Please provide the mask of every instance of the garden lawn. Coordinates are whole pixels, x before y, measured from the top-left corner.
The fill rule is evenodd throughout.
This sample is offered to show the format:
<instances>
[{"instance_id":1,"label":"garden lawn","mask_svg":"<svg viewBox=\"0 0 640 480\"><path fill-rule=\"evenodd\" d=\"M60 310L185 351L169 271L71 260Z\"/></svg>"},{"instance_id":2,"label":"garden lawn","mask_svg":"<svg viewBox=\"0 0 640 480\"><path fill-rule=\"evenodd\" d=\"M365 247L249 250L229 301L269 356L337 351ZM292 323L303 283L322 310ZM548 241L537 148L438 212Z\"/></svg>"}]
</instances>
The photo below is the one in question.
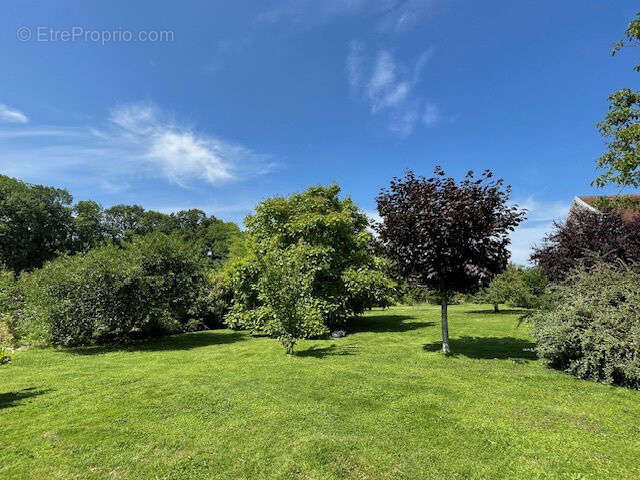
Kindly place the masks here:
<instances>
[{"instance_id":1,"label":"garden lawn","mask_svg":"<svg viewBox=\"0 0 640 480\"><path fill-rule=\"evenodd\" d=\"M636 479L640 478L640 392L583 381L545 367L529 350L533 346L527 325L518 326L519 312L491 313L491 306L466 305L449 307L453 357L445 358L440 352L439 308L434 306L402 307L373 311L360 320L347 338L300 342L296 356L286 356L278 341L225 330L186 334L123 349L30 350L16 354L13 363L0 369L0 479L319 479Z\"/></svg>"}]
</instances>

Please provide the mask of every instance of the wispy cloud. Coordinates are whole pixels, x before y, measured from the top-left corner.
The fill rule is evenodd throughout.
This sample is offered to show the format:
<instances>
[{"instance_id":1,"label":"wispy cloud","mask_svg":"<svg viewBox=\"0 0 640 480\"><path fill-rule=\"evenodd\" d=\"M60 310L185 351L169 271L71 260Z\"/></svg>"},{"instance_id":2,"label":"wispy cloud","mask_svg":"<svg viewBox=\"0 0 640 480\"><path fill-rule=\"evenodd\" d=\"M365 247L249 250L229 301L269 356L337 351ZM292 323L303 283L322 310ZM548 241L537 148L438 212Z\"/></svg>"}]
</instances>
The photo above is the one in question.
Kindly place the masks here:
<instances>
[{"instance_id":1,"label":"wispy cloud","mask_svg":"<svg viewBox=\"0 0 640 480\"><path fill-rule=\"evenodd\" d=\"M202 70L208 74L215 74L220 72L225 69L225 67L231 58L238 55L252 43L252 38L249 36L245 36L238 39L219 39L214 45L212 55L207 62L202 65Z\"/></svg>"},{"instance_id":2,"label":"wispy cloud","mask_svg":"<svg viewBox=\"0 0 640 480\"><path fill-rule=\"evenodd\" d=\"M515 263L525 265L529 263L529 256L531 255L533 246L540 244L545 235L551 231L554 221L563 220L567 215L570 207L571 199L552 201L542 201L536 200L533 196L519 202L515 202L521 207L527 209L527 220L521 224L511 236L511 250L512 256L511 260Z\"/></svg>"},{"instance_id":3,"label":"wispy cloud","mask_svg":"<svg viewBox=\"0 0 640 480\"><path fill-rule=\"evenodd\" d=\"M389 130L405 138L412 133L419 122L427 126L433 126L443 119L436 104L424 100L416 91L423 70L434 53L433 47L425 51L409 65L399 62L389 50L380 50L374 56L368 55L363 44L357 40L350 43L346 64L347 79L352 92L356 97L367 104L372 115L387 115Z\"/></svg>"},{"instance_id":4,"label":"wispy cloud","mask_svg":"<svg viewBox=\"0 0 640 480\"><path fill-rule=\"evenodd\" d=\"M269 156L257 154L248 148L200 132L176 121L153 104L128 104L115 107L108 118L100 126L72 127L25 127L0 130L0 169L5 173L16 176L31 176L40 171L47 171L50 176L66 181L73 179L97 185L105 190L113 191L115 187L124 188L133 180L163 177L186 188L190 183L199 181L214 184L243 179L270 171L274 165Z\"/></svg>"},{"instance_id":5,"label":"wispy cloud","mask_svg":"<svg viewBox=\"0 0 640 480\"><path fill-rule=\"evenodd\" d=\"M182 185L193 179L204 180L210 183L217 183L235 178L233 171L237 160L250 156L252 152L239 146L232 145L215 138L199 135L188 129L162 119L158 109L150 105L127 105L113 109L110 120L121 130L115 134L142 150L142 159L157 165L170 180Z\"/></svg>"},{"instance_id":6,"label":"wispy cloud","mask_svg":"<svg viewBox=\"0 0 640 480\"><path fill-rule=\"evenodd\" d=\"M429 103L426 103L425 110L422 119L423 123L427 126L432 126L438 123L441 119L440 111L437 105Z\"/></svg>"},{"instance_id":7,"label":"wispy cloud","mask_svg":"<svg viewBox=\"0 0 640 480\"><path fill-rule=\"evenodd\" d=\"M28 117L22 112L20 110L10 107L5 104L0 104L0 121L11 123L18 123L23 124L29 121Z\"/></svg>"},{"instance_id":8,"label":"wispy cloud","mask_svg":"<svg viewBox=\"0 0 640 480\"><path fill-rule=\"evenodd\" d=\"M365 17L372 20L378 30L386 32L402 32L415 27L421 23L428 20L450 1L448 0L378 0L374 1L360 0L283 0L277 7L267 10L259 15L258 22L272 23L287 21L299 24L312 24L323 23L337 18L353 16Z\"/></svg>"}]
</instances>

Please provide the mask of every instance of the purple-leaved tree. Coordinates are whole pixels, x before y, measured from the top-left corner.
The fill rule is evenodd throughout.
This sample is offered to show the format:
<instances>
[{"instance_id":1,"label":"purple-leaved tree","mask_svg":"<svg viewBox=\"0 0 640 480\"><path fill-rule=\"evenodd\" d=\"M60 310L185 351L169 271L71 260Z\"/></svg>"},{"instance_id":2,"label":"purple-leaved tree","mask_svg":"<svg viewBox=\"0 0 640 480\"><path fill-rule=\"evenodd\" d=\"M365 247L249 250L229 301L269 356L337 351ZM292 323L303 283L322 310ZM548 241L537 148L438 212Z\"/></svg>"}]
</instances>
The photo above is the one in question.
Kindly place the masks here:
<instances>
[{"instance_id":1,"label":"purple-leaved tree","mask_svg":"<svg viewBox=\"0 0 640 480\"><path fill-rule=\"evenodd\" d=\"M509 234L525 217L525 211L516 206L509 205L511 186L504 186L503 180L493 180L493 175L488 169L477 179L470 170L462 181L458 182L453 178L447 177L441 167L436 167L432 178L417 177L412 171L408 171L404 178L394 178L388 188L382 189L376 199L381 222L376 225L379 240L397 275L411 283L430 288L439 294L442 311L442 348L444 353L450 354L448 330L447 305L455 292L472 293L487 285L493 277L505 269L509 259Z\"/></svg>"}]
</instances>

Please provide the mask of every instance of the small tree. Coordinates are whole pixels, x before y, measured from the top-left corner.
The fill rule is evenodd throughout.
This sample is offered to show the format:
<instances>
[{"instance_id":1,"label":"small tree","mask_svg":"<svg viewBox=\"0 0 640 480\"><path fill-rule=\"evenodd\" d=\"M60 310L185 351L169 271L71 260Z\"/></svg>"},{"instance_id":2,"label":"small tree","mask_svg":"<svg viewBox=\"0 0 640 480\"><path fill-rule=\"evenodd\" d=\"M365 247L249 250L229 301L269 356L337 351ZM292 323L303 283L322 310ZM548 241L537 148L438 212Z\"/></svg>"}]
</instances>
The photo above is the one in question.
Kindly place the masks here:
<instances>
[{"instance_id":1,"label":"small tree","mask_svg":"<svg viewBox=\"0 0 640 480\"><path fill-rule=\"evenodd\" d=\"M496 276L491 282L486 292L486 297L488 302L493 304L494 313L499 313L499 304L505 304L511 297L514 277L508 269Z\"/></svg>"},{"instance_id":2,"label":"small tree","mask_svg":"<svg viewBox=\"0 0 640 480\"><path fill-rule=\"evenodd\" d=\"M80 201L73 207L74 219L73 217L74 231L73 239L74 241L74 251L85 251L95 247L103 241L105 237L104 224L104 213L102 207L97 203L93 201Z\"/></svg>"},{"instance_id":3,"label":"small tree","mask_svg":"<svg viewBox=\"0 0 640 480\"><path fill-rule=\"evenodd\" d=\"M503 187L503 180L492 180L493 174L487 169L478 180L470 171L459 184L452 178L447 178L441 167L436 167L433 178L416 177L410 170L403 179L394 178L389 188L381 190L377 198L378 211L383 221L376 225L380 241L397 274L408 281L429 287L437 292L441 302L443 351L450 354L447 307L455 292L472 293L487 285L494 276L506 268L509 256L509 234L524 218L524 211L515 206L509 206L510 187Z\"/></svg>"},{"instance_id":4,"label":"small tree","mask_svg":"<svg viewBox=\"0 0 640 480\"><path fill-rule=\"evenodd\" d=\"M519 307L531 308L539 306L543 295L545 294L547 283L547 279L539 268L533 267L526 268L526 267L509 264L506 270L495 277L491 282L485 293L481 298L493 304L495 313L499 313L499 304L507 304Z\"/></svg>"},{"instance_id":5,"label":"small tree","mask_svg":"<svg viewBox=\"0 0 640 480\"><path fill-rule=\"evenodd\" d=\"M285 348L287 354L293 354L295 344L301 339L321 335L328 332L323 321L323 312L327 307L326 303L313 296L313 286L316 271L321 269L323 252L302 243L291 247L285 252L272 251L260 259L262 274L258 283L259 298L263 304L263 309L267 310L266 315L269 319L271 334L276 336ZM317 268L308 268L314 264Z\"/></svg>"}]
</instances>

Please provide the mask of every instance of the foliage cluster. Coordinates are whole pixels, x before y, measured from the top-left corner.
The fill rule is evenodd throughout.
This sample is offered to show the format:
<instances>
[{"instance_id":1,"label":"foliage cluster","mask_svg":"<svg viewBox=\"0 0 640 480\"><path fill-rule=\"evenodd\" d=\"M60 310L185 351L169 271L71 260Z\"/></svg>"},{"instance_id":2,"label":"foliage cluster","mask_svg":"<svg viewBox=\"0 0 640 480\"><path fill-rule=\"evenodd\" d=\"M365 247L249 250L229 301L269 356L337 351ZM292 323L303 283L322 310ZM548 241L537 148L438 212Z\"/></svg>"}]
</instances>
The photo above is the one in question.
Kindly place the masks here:
<instances>
[{"instance_id":1,"label":"foliage cluster","mask_svg":"<svg viewBox=\"0 0 640 480\"><path fill-rule=\"evenodd\" d=\"M544 298L547 289L548 281L541 269L537 267L526 267L509 264L506 270L494 278L487 289L483 290L475 297L475 301L482 303L492 303L497 313L499 304L506 304L512 306L526 308L537 308L544 304Z\"/></svg>"},{"instance_id":2,"label":"foliage cluster","mask_svg":"<svg viewBox=\"0 0 640 480\"><path fill-rule=\"evenodd\" d=\"M33 344L51 343L55 345L72 346L123 342L165 334L198 329L206 322L208 312L202 299L205 295L206 273L204 260L198 255L195 247L178 236L155 233L136 237L120 246L108 245L73 256L62 256L45 264L43 268L20 276L16 286L18 293L9 309L9 323L18 340Z\"/></svg>"},{"instance_id":3,"label":"foliage cluster","mask_svg":"<svg viewBox=\"0 0 640 480\"><path fill-rule=\"evenodd\" d=\"M614 263L618 261L629 262L640 261L640 217L625 219L619 210L611 210L600 213L582 210L573 210L564 223L554 223L554 230L545 237L543 244L534 249L531 260L538 265L551 282L562 282L575 269L581 266L589 266L599 261Z\"/></svg>"},{"instance_id":4,"label":"foliage cluster","mask_svg":"<svg viewBox=\"0 0 640 480\"><path fill-rule=\"evenodd\" d=\"M235 223L222 221L198 209L186 210L168 214L145 209L137 205L118 205L105 209L93 201L80 201L73 205L73 197L65 190L45 186L28 184L13 178L0 175L0 262L15 272L30 271L61 254L84 252L108 242L120 244L129 240L136 235L144 235L152 232L177 233L186 241L193 243L197 246L199 255L208 260L214 266L223 262L233 250L241 248L243 234Z\"/></svg>"},{"instance_id":5,"label":"foliage cluster","mask_svg":"<svg viewBox=\"0 0 640 480\"><path fill-rule=\"evenodd\" d=\"M629 267L621 263L615 264L600 262L573 272L566 283L558 287L555 293L557 300L551 308L535 313L532 318L537 345L537 354L552 366L581 378L640 389L640 271L637 266Z\"/></svg>"},{"instance_id":6,"label":"foliage cluster","mask_svg":"<svg viewBox=\"0 0 640 480\"><path fill-rule=\"evenodd\" d=\"M345 326L348 318L375 306L389 306L392 302L395 284L383 274L383 263L373 253L371 234L366 231L368 219L349 198L339 199L339 186L334 185L327 187L317 186L286 198L277 197L262 201L245 221L248 233L248 255L235 263L230 275L230 282L233 293L233 304L226 321L231 328L245 328L256 334L266 334L288 340L298 334L303 338L317 335L327 330ZM293 317L299 321L295 335L291 334ZM281 289L274 290L273 285L280 285Z\"/></svg>"},{"instance_id":7,"label":"foliage cluster","mask_svg":"<svg viewBox=\"0 0 640 480\"><path fill-rule=\"evenodd\" d=\"M624 187L640 187L640 91L635 91L629 88L624 88L612 93L609 97L609 110L603 120L597 124L601 134L608 146L608 150L598 159L597 165L603 172L592 182L596 186L601 187L612 184ZM640 12L628 25L623 39L615 43L611 53L615 56L624 46L634 46L640 44ZM640 64L634 66L634 70L640 72ZM634 207L638 208L637 202Z\"/></svg>"}]
</instances>

